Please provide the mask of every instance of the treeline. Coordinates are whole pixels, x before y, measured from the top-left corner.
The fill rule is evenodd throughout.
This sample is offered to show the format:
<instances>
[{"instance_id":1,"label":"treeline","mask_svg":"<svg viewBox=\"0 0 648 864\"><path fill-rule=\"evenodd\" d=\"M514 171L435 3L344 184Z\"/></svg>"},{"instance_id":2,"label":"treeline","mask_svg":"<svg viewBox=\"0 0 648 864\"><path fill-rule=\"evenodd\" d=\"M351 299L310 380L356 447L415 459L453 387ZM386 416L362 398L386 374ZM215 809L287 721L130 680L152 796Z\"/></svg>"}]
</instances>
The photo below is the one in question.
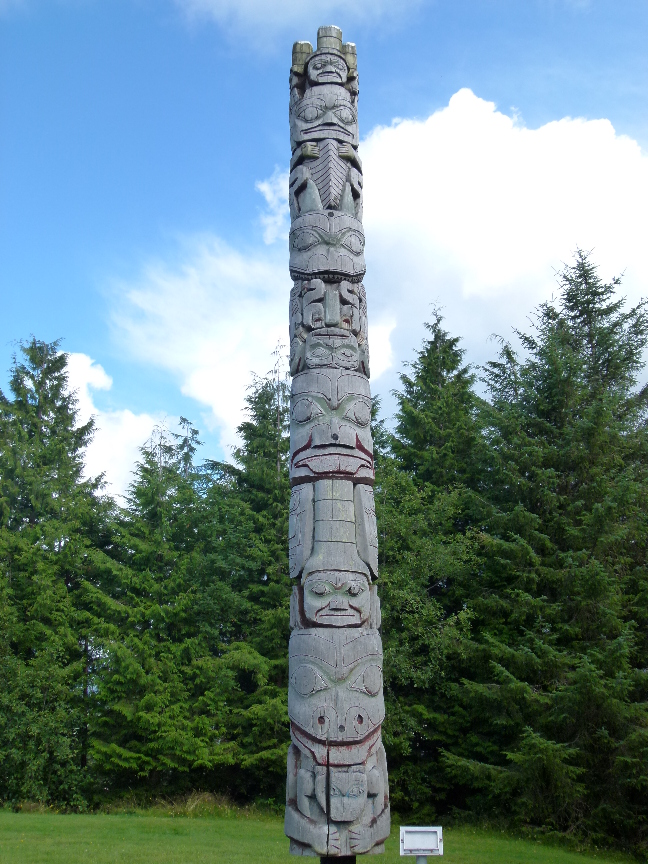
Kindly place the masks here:
<instances>
[{"instance_id":1,"label":"treeline","mask_svg":"<svg viewBox=\"0 0 648 864\"><path fill-rule=\"evenodd\" d=\"M385 732L393 807L417 821L466 818L566 834L648 855L648 387L638 387L648 335L648 314L643 304L629 310L618 295L619 281L604 285L587 255L579 252L559 276L557 299L538 308L529 333L519 333L520 354L502 340L497 358L479 371L467 366L459 339L446 332L438 315L428 326L428 337L402 378L393 433L376 418L377 483L387 718ZM257 379L250 390L234 464L196 460L199 433L185 420L180 435L159 431L142 449L125 506L118 506L102 491L101 480L83 480L83 455L94 425L77 426L75 397L67 389L66 358L57 345L33 340L23 345L11 371L10 396L0 395L0 801L36 800L84 809L128 795L142 800L200 790L225 793L238 800L283 800L288 727L286 704L290 585L287 557L287 387L275 379Z\"/></svg>"}]
</instances>

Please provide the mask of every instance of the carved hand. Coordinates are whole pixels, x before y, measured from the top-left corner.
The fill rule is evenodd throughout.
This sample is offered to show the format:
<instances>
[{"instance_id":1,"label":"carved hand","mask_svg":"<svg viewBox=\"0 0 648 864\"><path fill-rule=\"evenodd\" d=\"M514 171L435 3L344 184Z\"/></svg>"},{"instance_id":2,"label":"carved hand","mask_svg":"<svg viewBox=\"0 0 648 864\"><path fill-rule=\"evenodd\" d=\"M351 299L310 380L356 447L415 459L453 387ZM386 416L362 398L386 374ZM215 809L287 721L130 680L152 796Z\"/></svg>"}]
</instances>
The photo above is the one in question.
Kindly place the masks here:
<instances>
[{"instance_id":1,"label":"carved hand","mask_svg":"<svg viewBox=\"0 0 648 864\"><path fill-rule=\"evenodd\" d=\"M339 832L333 823L329 824L327 855L335 855L339 854L341 847Z\"/></svg>"},{"instance_id":2,"label":"carved hand","mask_svg":"<svg viewBox=\"0 0 648 864\"><path fill-rule=\"evenodd\" d=\"M360 169L361 165L359 157L353 146L348 143L338 143L338 153L339 157L352 163Z\"/></svg>"},{"instance_id":3,"label":"carved hand","mask_svg":"<svg viewBox=\"0 0 648 864\"><path fill-rule=\"evenodd\" d=\"M310 142L306 142L302 144L301 151L303 158L318 158L320 154L319 147L316 143Z\"/></svg>"},{"instance_id":4,"label":"carved hand","mask_svg":"<svg viewBox=\"0 0 648 864\"><path fill-rule=\"evenodd\" d=\"M354 854L360 854L366 852L372 847L373 843L372 830L367 826L360 826L354 829L350 828L348 832L349 844L350 851Z\"/></svg>"}]
</instances>

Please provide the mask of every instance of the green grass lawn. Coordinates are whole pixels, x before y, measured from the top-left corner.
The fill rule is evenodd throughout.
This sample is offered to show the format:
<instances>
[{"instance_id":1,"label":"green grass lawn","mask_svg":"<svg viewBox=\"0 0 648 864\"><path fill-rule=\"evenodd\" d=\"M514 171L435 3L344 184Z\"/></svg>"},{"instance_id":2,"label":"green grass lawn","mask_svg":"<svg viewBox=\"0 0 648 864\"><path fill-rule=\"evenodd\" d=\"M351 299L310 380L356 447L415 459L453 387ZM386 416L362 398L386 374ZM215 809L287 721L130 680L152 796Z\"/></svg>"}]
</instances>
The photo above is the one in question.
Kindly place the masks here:
<instances>
[{"instance_id":1,"label":"green grass lawn","mask_svg":"<svg viewBox=\"0 0 648 864\"><path fill-rule=\"evenodd\" d=\"M0 810L0 863L5 864L153 864L263 864L297 862L296 858L289 856L281 819L261 816L204 817L194 818L151 815L63 815L48 813L16 813ZM588 864L619 861L619 857L590 856L532 842L466 828L457 828L444 831L444 864ZM366 859L377 864L395 864L398 860L398 825L394 824L385 856Z\"/></svg>"}]
</instances>

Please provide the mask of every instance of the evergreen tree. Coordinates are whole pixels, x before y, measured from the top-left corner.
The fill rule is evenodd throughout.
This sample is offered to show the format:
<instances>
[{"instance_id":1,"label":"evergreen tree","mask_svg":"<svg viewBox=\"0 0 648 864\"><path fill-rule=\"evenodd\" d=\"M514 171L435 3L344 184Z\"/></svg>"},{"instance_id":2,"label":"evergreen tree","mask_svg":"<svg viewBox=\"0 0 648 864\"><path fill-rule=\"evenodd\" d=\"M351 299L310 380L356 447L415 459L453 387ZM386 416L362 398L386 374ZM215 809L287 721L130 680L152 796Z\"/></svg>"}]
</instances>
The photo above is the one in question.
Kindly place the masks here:
<instances>
[{"instance_id":1,"label":"evergreen tree","mask_svg":"<svg viewBox=\"0 0 648 864\"><path fill-rule=\"evenodd\" d=\"M289 578L283 533L287 531L286 392L270 379L258 379L248 397L249 419L238 428L243 443L235 453L237 464L210 462L199 468L193 464L198 433L183 419L183 434L173 436L161 429L142 451L126 509L120 521L113 552L123 566L122 591L126 611L119 640L106 646L106 663L99 693L104 708L98 717L93 747L94 759L111 793L140 788L150 794L171 793L198 787L248 797L277 796L284 781L287 735L286 690ZM277 472L277 449L281 453L280 476ZM278 397L280 426L276 427Z\"/></svg>"},{"instance_id":2,"label":"evergreen tree","mask_svg":"<svg viewBox=\"0 0 648 864\"><path fill-rule=\"evenodd\" d=\"M497 463L486 495L492 510L479 539L479 567L456 586L473 614L473 629L460 679L452 689L452 716L460 736L446 752L445 767L460 784L456 804L485 813L513 811L522 823L601 838L601 824L609 836L638 848L645 843L648 724L645 636L637 634L637 614L645 597L646 413L648 390L635 388L648 336L648 320L643 304L628 310L616 295L618 280L604 285L586 254L578 252L574 262L559 274L559 301L539 307L533 334L518 334L526 356L520 361L509 344L503 344L500 359L486 367L493 407L485 411L484 436Z\"/></svg>"},{"instance_id":3,"label":"evergreen tree","mask_svg":"<svg viewBox=\"0 0 648 864\"><path fill-rule=\"evenodd\" d=\"M447 489L460 484L466 486L479 486L479 471L483 470L486 451L481 433L480 399L474 394L475 375L464 362L465 351L459 347L460 338L451 336L442 326L443 317L437 312L432 322L425 325L430 335L424 342L407 374L400 374L401 390L394 393L397 399L396 434L390 444L402 470L415 476L418 484L428 484L435 489Z\"/></svg>"},{"instance_id":4,"label":"evergreen tree","mask_svg":"<svg viewBox=\"0 0 648 864\"><path fill-rule=\"evenodd\" d=\"M457 338L444 331L439 315L401 383L394 435L373 414L387 712L385 731L393 804L421 820L452 813L578 836L646 852L648 848L648 717L647 428L648 388L638 386L648 334L648 315L642 303L630 310L618 296L619 280L604 284L587 255L581 252L559 275L558 298L538 308L531 333L518 333L521 353L502 340L499 358L483 370L489 399L475 395L475 378ZM0 394L0 801L51 801L79 808L124 794L174 795L194 789L224 792L245 800L283 796L288 728L286 689L290 584L287 561L288 477L288 387L277 373L253 381L233 463L196 463L198 432L183 418L177 435L160 429L142 449L124 509L101 496L101 479L83 479L83 454L94 424L80 424L60 345L33 340L21 346L12 368L9 395Z\"/></svg>"},{"instance_id":5,"label":"evergreen tree","mask_svg":"<svg viewBox=\"0 0 648 864\"><path fill-rule=\"evenodd\" d=\"M100 609L104 599L103 583L110 568L102 551L109 512L98 496L100 480L83 480L83 452L93 433L93 421L78 425L76 396L68 390L66 355L60 351L58 342L48 344L34 339L21 345L10 374L11 399L0 393L0 593L2 597L2 628L0 632L0 799L9 800L63 801L83 806L88 748L88 733L96 636L101 632Z\"/></svg>"}]
</instances>

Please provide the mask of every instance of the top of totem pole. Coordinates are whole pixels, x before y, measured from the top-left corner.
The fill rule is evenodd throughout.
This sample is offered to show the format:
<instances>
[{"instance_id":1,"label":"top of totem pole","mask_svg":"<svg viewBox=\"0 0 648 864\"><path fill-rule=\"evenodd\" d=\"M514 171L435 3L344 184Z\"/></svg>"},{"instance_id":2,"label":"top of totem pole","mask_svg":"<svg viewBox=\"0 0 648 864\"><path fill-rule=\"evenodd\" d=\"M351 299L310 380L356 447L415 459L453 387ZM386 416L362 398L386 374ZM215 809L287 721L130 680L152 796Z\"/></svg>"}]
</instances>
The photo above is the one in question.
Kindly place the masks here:
<instances>
[{"instance_id":1,"label":"top of totem pole","mask_svg":"<svg viewBox=\"0 0 648 864\"><path fill-rule=\"evenodd\" d=\"M292 55L292 71L301 74L307 73L307 68L311 61L323 55L333 55L341 58L345 61L349 75L353 75L357 69L357 58L356 45L349 42L345 44L342 40L342 32L340 28L332 26L323 26L318 29L317 40L317 47L314 51L312 44L307 41L298 41L293 44Z\"/></svg>"}]
</instances>

